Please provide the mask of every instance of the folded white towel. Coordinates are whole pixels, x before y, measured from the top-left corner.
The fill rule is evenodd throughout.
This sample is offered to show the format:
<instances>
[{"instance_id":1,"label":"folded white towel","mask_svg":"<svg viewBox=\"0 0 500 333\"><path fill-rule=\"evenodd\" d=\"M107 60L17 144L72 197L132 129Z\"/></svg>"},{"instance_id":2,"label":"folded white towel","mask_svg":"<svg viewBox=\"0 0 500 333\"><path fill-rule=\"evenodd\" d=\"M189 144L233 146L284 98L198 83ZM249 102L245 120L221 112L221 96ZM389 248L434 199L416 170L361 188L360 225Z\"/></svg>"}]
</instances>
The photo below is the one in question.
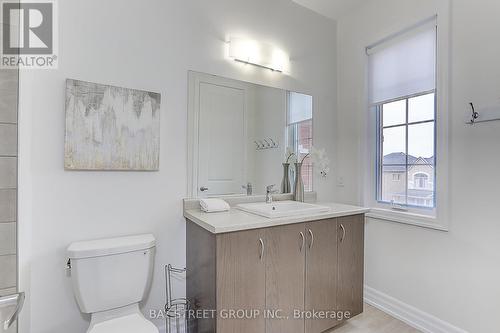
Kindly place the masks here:
<instances>
[{"instance_id":1,"label":"folded white towel","mask_svg":"<svg viewBox=\"0 0 500 333\"><path fill-rule=\"evenodd\" d=\"M200 205L202 210L209 213L212 212L219 212L227 211L231 210L229 205L226 201L219 199L211 198L209 199L200 199Z\"/></svg>"}]
</instances>

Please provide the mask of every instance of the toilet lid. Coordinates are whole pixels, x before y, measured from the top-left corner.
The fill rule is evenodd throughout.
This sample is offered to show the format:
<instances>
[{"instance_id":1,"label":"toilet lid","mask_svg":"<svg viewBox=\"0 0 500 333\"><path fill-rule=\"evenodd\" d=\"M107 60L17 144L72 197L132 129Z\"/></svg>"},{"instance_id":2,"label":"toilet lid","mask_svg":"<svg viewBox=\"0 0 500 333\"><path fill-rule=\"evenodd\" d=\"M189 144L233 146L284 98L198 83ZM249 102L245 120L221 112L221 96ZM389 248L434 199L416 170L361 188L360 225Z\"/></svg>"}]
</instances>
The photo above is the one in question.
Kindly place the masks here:
<instances>
[{"instance_id":1,"label":"toilet lid","mask_svg":"<svg viewBox=\"0 0 500 333\"><path fill-rule=\"evenodd\" d=\"M103 322L97 324L87 333L159 333L159 332L155 325L138 314L133 314L122 317L113 319Z\"/></svg>"}]
</instances>

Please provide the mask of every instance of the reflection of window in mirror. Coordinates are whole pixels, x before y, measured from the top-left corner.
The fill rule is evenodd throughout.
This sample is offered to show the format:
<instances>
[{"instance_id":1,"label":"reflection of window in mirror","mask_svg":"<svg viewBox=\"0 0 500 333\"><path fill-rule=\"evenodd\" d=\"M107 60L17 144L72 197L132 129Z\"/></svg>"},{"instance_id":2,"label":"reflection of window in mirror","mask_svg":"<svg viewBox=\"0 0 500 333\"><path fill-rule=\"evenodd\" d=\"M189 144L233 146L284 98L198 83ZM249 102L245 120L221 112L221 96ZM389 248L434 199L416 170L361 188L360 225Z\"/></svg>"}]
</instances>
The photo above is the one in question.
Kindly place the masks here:
<instances>
[{"instance_id":1,"label":"reflection of window in mirror","mask_svg":"<svg viewBox=\"0 0 500 333\"><path fill-rule=\"evenodd\" d=\"M288 92L287 97L287 104L288 108L287 113L287 129L288 147L294 151L299 161L300 161L309 153L313 143L312 109L313 107L312 96L293 92ZM313 191L313 171L312 160L309 155L303 162L302 171L302 175L305 191Z\"/></svg>"}]
</instances>

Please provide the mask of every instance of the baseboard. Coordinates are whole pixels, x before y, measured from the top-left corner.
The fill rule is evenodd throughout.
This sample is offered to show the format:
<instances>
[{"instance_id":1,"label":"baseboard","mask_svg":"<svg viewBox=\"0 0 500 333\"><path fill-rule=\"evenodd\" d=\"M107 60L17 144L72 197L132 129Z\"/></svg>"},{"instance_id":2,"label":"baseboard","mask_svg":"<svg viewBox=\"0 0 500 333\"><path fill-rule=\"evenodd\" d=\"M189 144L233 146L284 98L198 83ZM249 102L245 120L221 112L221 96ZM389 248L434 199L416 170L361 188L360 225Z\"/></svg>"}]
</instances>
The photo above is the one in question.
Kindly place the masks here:
<instances>
[{"instance_id":1,"label":"baseboard","mask_svg":"<svg viewBox=\"0 0 500 333\"><path fill-rule=\"evenodd\" d=\"M364 301L369 304L388 314L425 333L468 333L468 332L425 312L392 297L375 289L365 285L364 288ZM166 333L166 328L164 324L159 329L161 333Z\"/></svg>"},{"instance_id":2,"label":"baseboard","mask_svg":"<svg viewBox=\"0 0 500 333\"><path fill-rule=\"evenodd\" d=\"M392 316L425 333L468 333L468 332L425 312L392 297L375 289L365 285L364 290L364 298L365 302Z\"/></svg>"}]
</instances>

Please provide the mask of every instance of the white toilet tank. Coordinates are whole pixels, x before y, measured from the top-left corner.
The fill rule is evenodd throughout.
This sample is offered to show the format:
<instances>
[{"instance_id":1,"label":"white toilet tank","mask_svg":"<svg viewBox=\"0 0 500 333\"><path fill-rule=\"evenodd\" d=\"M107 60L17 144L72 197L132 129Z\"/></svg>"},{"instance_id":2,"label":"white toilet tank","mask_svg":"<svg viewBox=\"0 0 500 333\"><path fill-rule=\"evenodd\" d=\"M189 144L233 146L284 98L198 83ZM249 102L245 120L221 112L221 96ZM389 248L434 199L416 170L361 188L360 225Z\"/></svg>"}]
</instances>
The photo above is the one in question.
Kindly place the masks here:
<instances>
[{"instance_id":1,"label":"white toilet tank","mask_svg":"<svg viewBox=\"0 0 500 333\"><path fill-rule=\"evenodd\" d=\"M153 235L148 234L124 237L78 242L71 244L67 250L70 261L72 282L75 295L80 308L83 313L92 313L110 310L139 302L144 299L150 287L153 270L155 247L155 239Z\"/></svg>"}]
</instances>

